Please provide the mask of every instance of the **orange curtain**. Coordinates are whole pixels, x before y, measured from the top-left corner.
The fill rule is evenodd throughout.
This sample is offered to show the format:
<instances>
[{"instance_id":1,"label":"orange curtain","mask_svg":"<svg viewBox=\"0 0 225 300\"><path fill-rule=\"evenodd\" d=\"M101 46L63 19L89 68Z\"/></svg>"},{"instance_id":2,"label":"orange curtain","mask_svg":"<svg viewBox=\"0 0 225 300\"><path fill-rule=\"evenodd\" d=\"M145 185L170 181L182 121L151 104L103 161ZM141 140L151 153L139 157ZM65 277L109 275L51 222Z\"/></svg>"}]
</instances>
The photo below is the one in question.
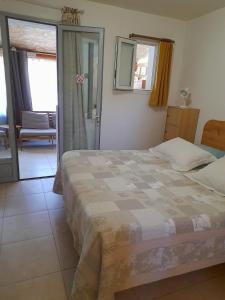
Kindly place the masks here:
<instances>
[{"instance_id":1,"label":"orange curtain","mask_svg":"<svg viewBox=\"0 0 225 300\"><path fill-rule=\"evenodd\" d=\"M149 101L149 105L155 107L162 107L167 105L168 99L169 89L172 60L173 48L173 43L165 41L161 41L159 47L159 53L155 79L152 91L150 97Z\"/></svg>"}]
</instances>

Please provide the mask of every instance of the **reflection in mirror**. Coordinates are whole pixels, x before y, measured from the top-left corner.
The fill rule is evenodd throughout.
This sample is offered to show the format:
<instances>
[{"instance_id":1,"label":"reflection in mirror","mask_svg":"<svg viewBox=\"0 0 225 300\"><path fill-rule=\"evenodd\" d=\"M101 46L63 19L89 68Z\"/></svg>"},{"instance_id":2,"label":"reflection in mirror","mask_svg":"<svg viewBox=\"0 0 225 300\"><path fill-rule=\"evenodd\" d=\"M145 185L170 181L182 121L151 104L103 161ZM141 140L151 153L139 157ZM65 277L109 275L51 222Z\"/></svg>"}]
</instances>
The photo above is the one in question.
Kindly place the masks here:
<instances>
[{"instance_id":1,"label":"reflection in mirror","mask_svg":"<svg viewBox=\"0 0 225 300\"><path fill-rule=\"evenodd\" d=\"M7 100L6 87L5 76L4 59L2 46L1 29L0 31L0 160L4 159L11 158L11 152L9 142L9 129L7 111Z\"/></svg>"}]
</instances>

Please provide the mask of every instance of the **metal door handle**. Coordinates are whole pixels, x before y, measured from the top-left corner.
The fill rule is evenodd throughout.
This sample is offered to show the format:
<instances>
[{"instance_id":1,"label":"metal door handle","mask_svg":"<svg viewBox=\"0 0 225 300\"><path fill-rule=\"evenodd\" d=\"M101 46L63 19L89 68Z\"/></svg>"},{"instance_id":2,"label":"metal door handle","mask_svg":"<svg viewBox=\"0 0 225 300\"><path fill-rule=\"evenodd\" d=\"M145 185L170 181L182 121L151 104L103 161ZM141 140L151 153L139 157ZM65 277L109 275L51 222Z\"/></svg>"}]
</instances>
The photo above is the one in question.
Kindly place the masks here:
<instances>
[{"instance_id":1,"label":"metal door handle","mask_svg":"<svg viewBox=\"0 0 225 300\"><path fill-rule=\"evenodd\" d=\"M100 122L100 116L95 116L95 118L98 125Z\"/></svg>"}]
</instances>

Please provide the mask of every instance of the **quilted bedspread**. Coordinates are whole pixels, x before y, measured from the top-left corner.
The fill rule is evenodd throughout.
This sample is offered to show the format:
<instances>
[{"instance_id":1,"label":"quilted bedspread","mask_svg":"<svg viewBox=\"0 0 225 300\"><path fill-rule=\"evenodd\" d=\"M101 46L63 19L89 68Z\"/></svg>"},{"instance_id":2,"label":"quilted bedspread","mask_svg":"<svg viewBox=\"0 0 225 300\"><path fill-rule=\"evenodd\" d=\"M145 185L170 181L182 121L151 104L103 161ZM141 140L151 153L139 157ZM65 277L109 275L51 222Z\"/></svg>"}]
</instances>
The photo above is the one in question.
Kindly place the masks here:
<instances>
[{"instance_id":1,"label":"quilted bedspread","mask_svg":"<svg viewBox=\"0 0 225 300\"><path fill-rule=\"evenodd\" d=\"M180 274L219 263L225 262L225 198L218 195L193 182L180 173L171 169L168 163L155 157L148 151L70 151L64 154L55 180L54 191L64 194L65 205L67 220L74 237L74 246L80 257L75 273L71 300L113 300L115 292L171 276Z\"/></svg>"}]
</instances>

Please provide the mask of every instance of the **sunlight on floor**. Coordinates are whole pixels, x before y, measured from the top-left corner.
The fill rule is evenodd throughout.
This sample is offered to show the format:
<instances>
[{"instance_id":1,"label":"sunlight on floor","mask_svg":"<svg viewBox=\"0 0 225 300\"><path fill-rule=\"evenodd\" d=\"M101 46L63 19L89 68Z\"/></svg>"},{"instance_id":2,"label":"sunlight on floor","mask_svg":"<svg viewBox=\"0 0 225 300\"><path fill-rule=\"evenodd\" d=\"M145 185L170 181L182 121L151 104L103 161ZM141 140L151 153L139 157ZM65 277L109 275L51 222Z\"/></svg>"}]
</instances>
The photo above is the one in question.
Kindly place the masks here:
<instances>
[{"instance_id":1,"label":"sunlight on floor","mask_svg":"<svg viewBox=\"0 0 225 300\"><path fill-rule=\"evenodd\" d=\"M56 144L52 145L47 142L39 143L32 142L28 143L24 143L24 146L22 150L18 149L19 159L20 179L51 176L55 175L57 166L57 159Z\"/></svg>"}]
</instances>

